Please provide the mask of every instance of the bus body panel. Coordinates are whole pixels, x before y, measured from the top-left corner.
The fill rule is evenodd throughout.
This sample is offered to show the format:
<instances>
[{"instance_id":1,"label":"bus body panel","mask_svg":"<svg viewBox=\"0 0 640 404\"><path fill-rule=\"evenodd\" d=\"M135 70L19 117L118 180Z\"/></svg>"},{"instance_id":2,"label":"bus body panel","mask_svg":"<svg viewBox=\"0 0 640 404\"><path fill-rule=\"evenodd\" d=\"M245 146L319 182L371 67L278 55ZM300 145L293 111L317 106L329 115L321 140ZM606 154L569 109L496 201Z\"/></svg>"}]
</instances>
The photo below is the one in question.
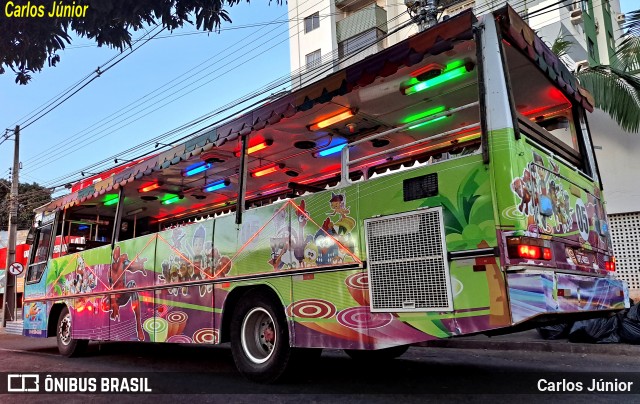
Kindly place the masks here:
<instances>
[{"instance_id":1,"label":"bus body panel","mask_svg":"<svg viewBox=\"0 0 640 404\"><path fill-rule=\"evenodd\" d=\"M628 301L628 290L625 283L611 278L599 278L590 276L548 272L515 272L507 274L510 302L514 325L540 315L624 309L624 301Z\"/></svg>"}]
</instances>

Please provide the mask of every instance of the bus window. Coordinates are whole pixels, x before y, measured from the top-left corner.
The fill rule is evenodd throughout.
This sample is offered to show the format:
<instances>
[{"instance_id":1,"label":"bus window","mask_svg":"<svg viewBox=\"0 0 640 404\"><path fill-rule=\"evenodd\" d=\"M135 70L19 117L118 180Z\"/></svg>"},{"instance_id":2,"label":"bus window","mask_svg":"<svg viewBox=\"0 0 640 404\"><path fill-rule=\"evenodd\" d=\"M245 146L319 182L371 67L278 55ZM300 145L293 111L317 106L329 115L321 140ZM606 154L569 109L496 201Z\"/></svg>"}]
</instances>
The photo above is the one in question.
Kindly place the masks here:
<instances>
[{"instance_id":1,"label":"bus window","mask_svg":"<svg viewBox=\"0 0 640 404\"><path fill-rule=\"evenodd\" d=\"M72 253L109 244L111 243L117 204L109 202L110 200L105 203L104 201L94 201L67 209L64 216L64 224L57 227L56 232L56 249L60 255L64 255L68 253Z\"/></svg>"},{"instance_id":2,"label":"bus window","mask_svg":"<svg viewBox=\"0 0 640 404\"><path fill-rule=\"evenodd\" d=\"M570 110L566 110L559 113L535 118L535 122L546 130L563 143L579 153L579 146L575 128L570 112Z\"/></svg>"},{"instance_id":3,"label":"bus window","mask_svg":"<svg viewBox=\"0 0 640 404\"><path fill-rule=\"evenodd\" d=\"M42 276L48 259L51 244L52 224L49 224L42 227L37 230L33 246L34 250L32 261L29 266L27 276L27 282L38 282Z\"/></svg>"},{"instance_id":4,"label":"bus window","mask_svg":"<svg viewBox=\"0 0 640 404\"><path fill-rule=\"evenodd\" d=\"M573 104L568 97L549 80L543 72L513 46L505 46L505 51L514 102L518 117L520 131L527 139L536 143L562 158L571 165L580 169L585 169L583 149L580 139L579 126L575 124Z\"/></svg>"}]
</instances>

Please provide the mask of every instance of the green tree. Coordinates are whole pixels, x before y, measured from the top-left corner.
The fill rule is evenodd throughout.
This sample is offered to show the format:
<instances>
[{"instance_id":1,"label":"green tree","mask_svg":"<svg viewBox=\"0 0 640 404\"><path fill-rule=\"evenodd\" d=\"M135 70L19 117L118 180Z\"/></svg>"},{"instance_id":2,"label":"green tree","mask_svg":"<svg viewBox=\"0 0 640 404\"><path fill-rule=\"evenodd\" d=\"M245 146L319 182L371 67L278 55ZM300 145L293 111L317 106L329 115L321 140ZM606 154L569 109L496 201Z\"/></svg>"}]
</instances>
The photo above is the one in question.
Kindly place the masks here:
<instances>
[{"instance_id":1,"label":"green tree","mask_svg":"<svg viewBox=\"0 0 640 404\"><path fill-rule=\"evenodd\" d=\"M18 230L22 230L29 229L32 223L34 216L34 209L43 205L51 201L51 192L48 188L44 188L35 182L31 184L25 183L19 183L18 208ZM11 185L9 181L0 178L0 230L8 230L8 221L10 202L10 191Z\"/></svg>"},{"instance_id":2,"label":"green tree","mask_svg":"<svg viewBox=\"0 0 640 404\"><path fill-rule=\"evenodd\" d=\"M623 28L625 30L617 49L611 60L609 65L598 65L589 67L576 73L581 84L593 94L596 106L609 114L626 132L638 132L640 128L640 79L638 75L640 71L640 9L626 15L628 19Z\"/></svg>"},{"instance_id":3,"label":"green tree","mask_svg":"<svg viewBox=\"0 0 640 404\"><path fill-rule=\"evenodd\" d=\"M17 5L43 6L46 14L52 9L54 0L30 0L30 2L22 1L14 1L14 9L4 2L0 15L0 74L5 73L5 66L16 72L16 83L27 84L31 78L31 73L41 71L46 62L50 66L55 66L60 60L60 56L57 52L64 49L66 45L71 43L71 32L96 41L98 46L106 45L121 51L130 46L132 41L131 30L136 31L157 24L169 30L173 30L186 24L193 24L194 16L197 29L212 31L219 28L222 21L231 22L229 14L222 6L239 4L240 0L75 0L75 5L89 5L84 18L58 18L46 16L29 18L19 17L7 17L4 7L13 14Z\"/></svg>"}]
</instances>

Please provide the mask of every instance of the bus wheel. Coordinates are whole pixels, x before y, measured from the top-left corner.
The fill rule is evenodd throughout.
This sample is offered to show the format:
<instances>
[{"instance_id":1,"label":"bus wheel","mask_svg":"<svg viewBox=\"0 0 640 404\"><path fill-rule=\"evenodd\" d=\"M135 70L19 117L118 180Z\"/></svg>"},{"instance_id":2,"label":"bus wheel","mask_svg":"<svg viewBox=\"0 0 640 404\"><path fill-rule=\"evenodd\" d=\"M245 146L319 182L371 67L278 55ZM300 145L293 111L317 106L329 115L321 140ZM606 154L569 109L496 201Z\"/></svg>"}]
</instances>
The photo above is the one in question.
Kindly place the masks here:
<instances>
[{"instance_id":1,"label":"bus wheel","mask_svg":"<svg viewBox=\"0 0 640 404\"><path fill-rule=\"evenodd\" d=\"M377 350L344 350L345 352L351 359L364 362L367 361L380 361L391 360L399 357L405 353L408 349L410 345L403 345L394 347Z\"/></svg>"},{"instance_id":2,"label":"bus wheel","mask_svg":"<svg viewBox=\"0 0 640 404\"><path fill-rule=\"evenodd\" d=\"M61 312L58 320L57 329L57 343L60 354L67 357L79 356L85 351L88 344L88 340L77 340L72 338L72 318L68 308L64 307Z\"/></svg>"},{"instance_id":3,"label":"bus wheel","mask_svg":"<svg viewBox=\"0 0 640 404\"><path fill-rule=\"evenodd\" d=\"M234 361L239 371L249 380L262 383L269 383L274 382L283 375L289 363L291 355L291 349L289 345L288 331L282 307L266 294L259 293L249 295L242 299L234 311L230 329L231 345Z\"/></svg>"}]
</instances>

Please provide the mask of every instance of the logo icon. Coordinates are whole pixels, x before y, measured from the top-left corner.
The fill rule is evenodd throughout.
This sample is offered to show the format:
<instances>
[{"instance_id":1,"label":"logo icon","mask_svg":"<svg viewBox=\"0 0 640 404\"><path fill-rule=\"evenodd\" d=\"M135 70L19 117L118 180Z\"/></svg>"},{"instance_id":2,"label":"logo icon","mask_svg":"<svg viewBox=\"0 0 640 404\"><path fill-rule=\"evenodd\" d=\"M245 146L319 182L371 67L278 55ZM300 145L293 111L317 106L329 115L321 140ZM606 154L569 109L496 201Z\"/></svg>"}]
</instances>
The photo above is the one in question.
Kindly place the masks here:
<instances>
[{"instance_id":1,"label":"logo icon","mask_svg":"<svg viewBox=\"0 0 640 404\"><path fill-rule=\"evenodd\" d=\"M39 374L9 374L7 377L8 387L7 392L39 392Z\"/></svg>"}]
</instances>

